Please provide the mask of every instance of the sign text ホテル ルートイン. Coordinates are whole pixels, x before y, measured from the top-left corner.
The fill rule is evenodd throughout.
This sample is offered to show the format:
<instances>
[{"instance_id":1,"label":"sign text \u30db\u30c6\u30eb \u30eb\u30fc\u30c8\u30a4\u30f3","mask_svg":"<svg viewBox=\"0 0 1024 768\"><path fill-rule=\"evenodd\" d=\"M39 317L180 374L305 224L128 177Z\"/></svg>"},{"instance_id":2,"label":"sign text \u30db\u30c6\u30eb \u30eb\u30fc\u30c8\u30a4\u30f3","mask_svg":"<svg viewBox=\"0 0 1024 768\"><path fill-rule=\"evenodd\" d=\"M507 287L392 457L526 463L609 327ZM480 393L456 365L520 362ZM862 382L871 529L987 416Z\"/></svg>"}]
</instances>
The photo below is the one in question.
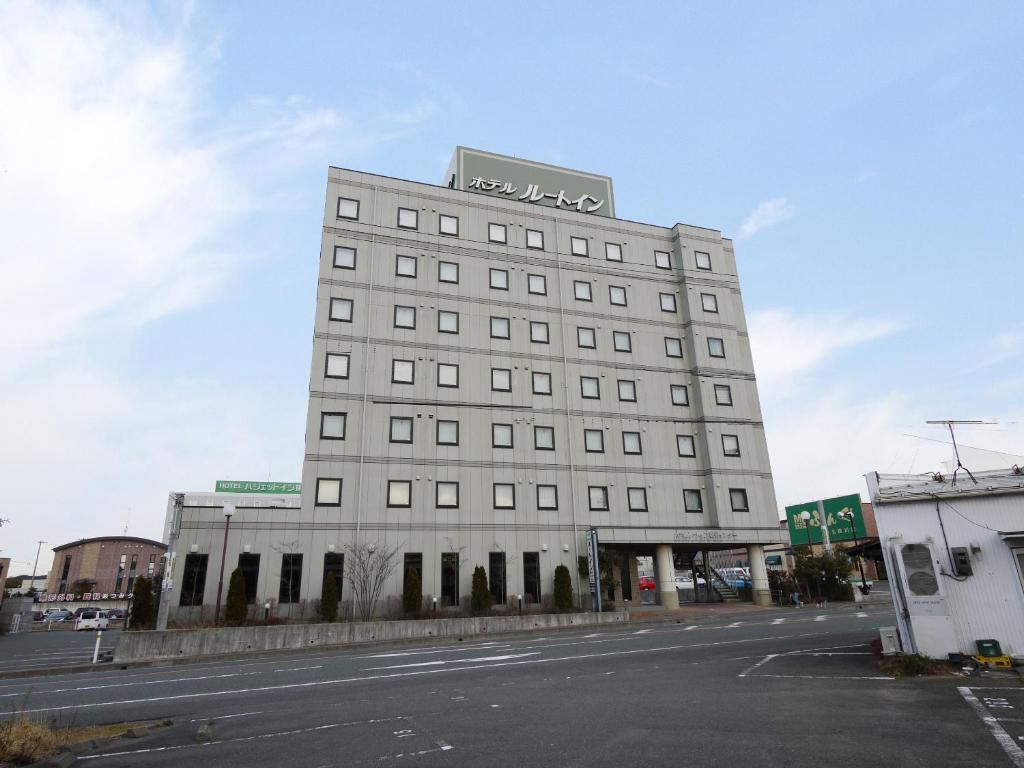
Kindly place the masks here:
<instances>
[{"instance_id":1,"label":"sign text \u30db\u30c6\u30eb \u30eb\u30fc\u30c8\u30a4\u30f3","mask_svg":"<svg viewBox=\"0 0 1024 768\"><path fill-rule=\"evenodd\" d=\"M215 492L222 493L247 493L270 494L301 494L301 483L296 483L217 480L215 487Z\"/></svg>"}]
</instances>

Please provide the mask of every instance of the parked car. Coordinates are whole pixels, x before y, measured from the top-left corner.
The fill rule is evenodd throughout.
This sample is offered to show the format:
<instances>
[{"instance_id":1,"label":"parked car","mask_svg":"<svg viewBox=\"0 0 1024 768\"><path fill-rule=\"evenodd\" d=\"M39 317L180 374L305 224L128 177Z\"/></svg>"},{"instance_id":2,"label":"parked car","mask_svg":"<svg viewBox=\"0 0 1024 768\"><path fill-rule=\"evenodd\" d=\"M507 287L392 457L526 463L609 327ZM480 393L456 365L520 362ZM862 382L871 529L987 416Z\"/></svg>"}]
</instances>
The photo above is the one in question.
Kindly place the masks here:
<instances>
[{"instance_id":1,"label":"parked car","mask_svg":"<svg viewBox=\"0 0 1024 768\"><path fill-rule=\"evenodd\" d=\"M89 611L94 612L102 610L99 606L82 606L74 609L73 616L76 618L80 617L83 613Z\"/></svg>"},{"instance_id":2,"label":"parked car","mask_svg":"<svg viewBox=\"0 0 1024 768\"><path fill-rule=\"evenodd\" d=\"M42 622L44 619L44 613L38 611L34 611L32 615L33 615L33 622Z\"/></svg>"},{"instance_id":3,"label":"parked car","mask_svg":"<svg viewBox=\"0 0 1024 768\"><path fill-rule=\"evenodd\" d=\"M72 620L72 613L69 611L61 609L57 609L52 611L48 611L43 620L48 623L58 623Z\"/></svg>"},{"instance_id":4,"label":"parked car","mask_svg":"<svg viewBox=\"0 0 1024 768\"><path fill-rule=\"evenodd\" d=\"M111 621L118 620L124 620L126 616L126 610L118 608L112 609L106 609L107 616Z\"/></svg>"},{"instance_id":5,"label":"parked car","mask_svg":"<svg viewBox=\"0 0 1024 768\"><path fill-rule=\"evenodd\" d=\"M76 618L74 627L75 631L88 630L106 630L109 626L109 620L107 612L102 610L86 610Z\"/></svg>"},{"instance_id":6,"label":"parked car","mask_svg":"<svg viewBox=\"0 0 1024 768\"><path fill-rule=\"evenodd\" d=\"M639 588L641 591L646 590L655 590L656 586L655 579L651 576L641 576L639 579Z\"/></svg>"}]
</instances>

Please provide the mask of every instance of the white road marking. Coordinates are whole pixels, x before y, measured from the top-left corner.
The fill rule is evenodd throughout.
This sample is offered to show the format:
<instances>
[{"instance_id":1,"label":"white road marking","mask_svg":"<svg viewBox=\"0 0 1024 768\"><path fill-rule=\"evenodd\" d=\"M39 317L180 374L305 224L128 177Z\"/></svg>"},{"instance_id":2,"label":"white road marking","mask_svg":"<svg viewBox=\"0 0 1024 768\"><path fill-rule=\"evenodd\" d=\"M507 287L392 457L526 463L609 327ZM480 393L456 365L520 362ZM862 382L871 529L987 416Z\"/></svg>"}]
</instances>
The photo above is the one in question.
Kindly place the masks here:
<instances>
[{"instance_id":1,"label":"white road marking","mask_svg":"<svg viewBox=\"0 0 1024 768\"><path fill-rule=\"evenodd\" d=\"M836 680L881 680L892 681L897 678L884 676L840 676L818 675L794 675L772 674L759 674L754 677L786 678L795 679L813 679Z\"/></svg>"},{"instance_id":2,"label":"white road marking","mask_svg":"<svg viewBox=\"0 0 1024 768\"><path fill-rule=\"evenodd\" d=\"M699 625L690 625L685 627L683 631L689 631L693 630L698 629Z\"/></svg>"},{"instance_id":3,"label":"white road marking","mask_svg":"<svg viewBox=\"0 0 1024 768\"><path fill-rule=\"evenodd\" d=\"M654 630L648 629L643 629L641 630L636 631L632 634L637 635L641 635L649 633L653 631Z\"/></svg>"},{"instance_id":4,"label":"white road marking","mask_svg":"<svg viewBox=\"0 0 1024 768\"><path fill-rule=\"evenodd\" d=\"M862 612L858 612L856 615L857 618L867 618L869 617L867 613Z\"/></svg>"},{"instance_id":5,"label":"white road marking","mask_svg":"<svg viewBox=\"0 0 1024 768\"><path fill-rule=\"evenodd\" d=\"M261 711L248 712L203 718L191 719L189 723L205 722L222 719L229 719L246 716L263 714L262 710Z\"/></svg>"},{"instance_id":6,"label":"white road marking","mask_svg":"<svg viewBox=\"0 0 1024 768\"><path fill-rule=\"evenodd\" d=\"M383 761L391 759L397 759L407 757L415 757L440 752L448 751L454 748L445 742L439 740L434 743L438 745L437 748L421 750L416 752L402 753L394 755L387 755L379 757L377 761Z\"/></svg>"},{"instance_id":7,"label":"white road marking","mask_svg":"<svg viewBox=\"0 0 1024 768\"><path fill-rule=\"evenodd\" d=\"M318 665L316 666L312 666L293 668L288 668L272 670L276 673L281 672L290 672L310 670L319 669L323 668L323 665Z\"/></svg>"},{"instance_id":8,"label":"white road marking","mask_svg":"<svg viewBox=\"0 0 1024 768\"><path fill-rule=\"evenodd\" d=\"M308 688L374 680L394 679L406 677L536 664L651 653L757 642L820 636L827 633L803 633L795 635L761 637L737 640L728 640L625 650L536 659L524 659L469 666L457 666L383 674L275 685L250 688L188 693L129 700L96 702L21 710L19 714L84 709L131 704L147 704L159 702L183 700Z\"/></svg>"},{"instance_id":9,"label":"white road marking","mask_svg":"<svg viewBox=\"0 0 1024 768\"><path fill-rule=\"evenodd\" d=\"M499 656L458 659L438 660L426 662L418 662L401 665L393 665L369 668L365 668L364 671L371 671L420 667L452 664L485 662L492 661L504 661L528 656L539 655L540 651L528 653L501 655Z\"/></svg>"},{"instance_id":10,"label":"white road marking","mask_svg":"<svg viewBox=\"0 0 1024 768\"><path fill-rule=\"evenodd\" d=\"M417 655L474 650L492 650L492 649L509 647L508 643L499 644L495 641L491 641L485 643L479 644L448 646L433 649L425 648L407 650L403 651L355 656L351 658L359 659L386 658L401 657Z\"/></svg>"},{"instance_id":11,"label":"white road marking","mask_svg":"<svg viewBox=\"0 0 1024 768\"><path fill-rule=\"evenodd\" d=\"M771 621L771 625L778 625L784 623L786 620L786 618L776 618Z\"/></svg>"},{"instance_id":12,"label":"white road marking","mask_svg":"<svg viewBox=\"0 0 1024 768\"><path fill-rule=\"evenodd\" d=\"M746 677L749 673L765 664L769 662L774 658L776 658L778 654L769 654L762 659L739 674L738 677Z\"/></svg>"},{"instance_id":13,"label":"white road marking","mask_svg":"<svg viewBox=\"0 0 1024 768\"><path fill-rule=\"evenodd\" d=\"M998 721L975 696L970 687L958 687L957 690L991 732L993 736L1006 753L1013 765L1019 768L1024 768L1024 752Z\"/></svg>"},{"instance_id":14,"label":"white road marking","mask_svg":"<svg viewBox=\"0 0 1024 768\"><path fill-rule=\"evenodd\" d=\"M736 621L726 626L725 628L734 628L742 626L743 622L739 621Z\"/></svg>"},{"instance_id":15,"label":"white road marking","mask_svg":"<svg viewBox=\"0 0 1024 768\"><path fill-rule=\"evenodd\" d=\"M825 615L819 615L814 618L815 623L816 622L825 621L828 617Z\"/></svg>"},{"instance_id":16,"label":"white road marking","mask_svg":"<svg viewBox=\"0 0 1024 768\"><path fill-rule=\"evenodd\" d=\"M583 638L587 639L592 638L603 636L605 633L591 633L593 634L588 634L583 636Z\"/></svg>"}]
</instances>

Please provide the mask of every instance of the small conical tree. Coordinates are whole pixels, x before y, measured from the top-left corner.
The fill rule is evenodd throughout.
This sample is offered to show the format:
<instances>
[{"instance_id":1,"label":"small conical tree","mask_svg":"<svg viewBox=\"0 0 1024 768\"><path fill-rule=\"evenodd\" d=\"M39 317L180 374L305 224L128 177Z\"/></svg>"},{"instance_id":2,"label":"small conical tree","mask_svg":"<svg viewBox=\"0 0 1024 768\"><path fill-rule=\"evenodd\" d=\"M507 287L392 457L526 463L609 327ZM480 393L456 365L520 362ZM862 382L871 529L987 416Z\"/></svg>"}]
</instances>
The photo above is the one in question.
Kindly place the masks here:
<instances>
[{"instance_id":1,"label":"small conical tree","mask_svg":"<svg viewBox=\"0 0 1024 768\"><path fill-rule=\"evenodd\" d=\"M236 568L231 574L226 600L225 613L225 620L230 624L236 625L245 620L247 613L247 607L244 576L240 568Z\"/></svg>"},{"instance_id":2,"label":"small conical tree","mask_svg":"<svg viewBox=\"0 0 1024 768\"><path fill-rule=\"evenodd\" d=\"M564 565L560 565L556 567L554 574L554 599L556 609L560 611L567 611L572 609L573 603L573 596L570 572L568 568Z\"/></svg>"},{"instance_id":3,"label":"small conical tree","mask_svg":"<svg viewBox=\"0 0 1024 768\"><path fill-rule=\"evenodd\" d=\"M473 613L484 613L490 610L491 596L488 589L486 572L482 566L477 566L474 570L472 580L471 603L471 609Z\"/></svg>"},{"instance_id":4,"label":"small conical tree","mask_svg":"<svg viewBox=\"0 0 1024 768\"><path fill-rule=\"evenodd\" d=\"M323 581L321 596L321 613L323 621L328 622L333 622L337 620L338 612L338 595L337 580L334 573L328 573L325 577Z\"/></svg>"},{"instance_id":5,"label":"small conical tree","mask_svg":"<svg viewBox=\"0 0 1024 768\"><path fill-rule=\"evenodd\" d=\"M137 630L151 629L154 623L154 602L152 585L147 577L138 577L133 584L133 593L129 621L129 628Z\"/></svg>"},{"instance_id":6,"label":"small conical tree","mask_svg":"<svg viewBox=\"0 0 1024 768\"><path fill-rule=\"evenodd\" d=\"M422 609L423 600L421 579L418 571L414 569L410 569L406 574L403 595L403 611L408 614L417 613Z\"/></svg>"}]
</instances>

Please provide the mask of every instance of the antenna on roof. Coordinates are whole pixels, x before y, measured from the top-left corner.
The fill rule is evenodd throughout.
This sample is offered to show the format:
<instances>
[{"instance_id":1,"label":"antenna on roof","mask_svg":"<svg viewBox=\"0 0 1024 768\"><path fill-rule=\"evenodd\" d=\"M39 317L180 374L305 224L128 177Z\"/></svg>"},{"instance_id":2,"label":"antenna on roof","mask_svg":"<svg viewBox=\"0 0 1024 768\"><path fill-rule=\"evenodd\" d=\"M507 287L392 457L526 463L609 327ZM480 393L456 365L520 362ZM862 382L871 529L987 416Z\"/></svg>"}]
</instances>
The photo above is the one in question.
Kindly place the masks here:
<instances>
[{"instance_id":1,"label":"antenna on roof","mask_svg":"<svg viewBox=\"0 0 1024 768\"><path fill-rule=\"evenodd\" d=\"M972 425L995 424L995 421L973 420L928 420L925 424L940 425L945 425L948 429L950 433L956 461L956 466L953 471L951 481L951 485L956 485L957 473L959 470L963 469L975 484L979 484L971 471L966 467L962 463L955 437L954 429L954 425Z\"/></svg>"}]
</instances>

